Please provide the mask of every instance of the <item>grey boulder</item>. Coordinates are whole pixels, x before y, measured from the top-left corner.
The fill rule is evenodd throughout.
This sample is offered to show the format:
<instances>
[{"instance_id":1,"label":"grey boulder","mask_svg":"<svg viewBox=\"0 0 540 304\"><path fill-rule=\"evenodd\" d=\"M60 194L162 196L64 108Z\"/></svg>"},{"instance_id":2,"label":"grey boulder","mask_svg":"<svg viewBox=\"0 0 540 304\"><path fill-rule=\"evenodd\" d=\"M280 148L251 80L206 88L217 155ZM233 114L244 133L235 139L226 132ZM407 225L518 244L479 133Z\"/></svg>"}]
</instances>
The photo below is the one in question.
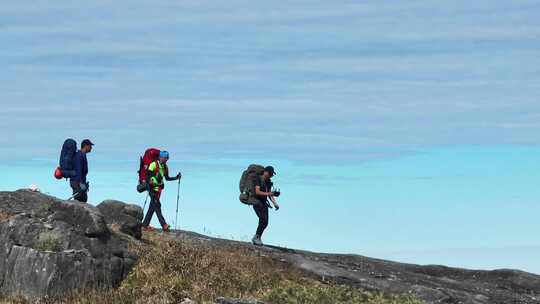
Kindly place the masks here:
<instances>
[{"instance_id":1,"label":"grey boulder","mask_svg":"<svg viewBox=\"0 0 540 304\"><path fill-rule=\"evenodd\" d=\"M126 204L122 202L114 200L106 200L97 206L98 210L102 213L105 218L105 221L110 225L117 225L120 231L136 238L137 239L141 239L142 235L142 227L143 211L141 207L134 205Z\"/></svg>"},{"instance_id":2,"label":"grey boulder","mask_svg":"<svg viewBox=\"0 0 540 304\"><path fill-rule=\"evenodd\" d=\"M137 256L128 250L128 240L113 233L107 227L106 219L97 207L74 201L65 201L35 192L21 190L14 192L0 192L0 293L9 295L13 294L22 295L27 298L34 298L46 296L58 296L74 289L109 288L118 286L135 264Z\"/></svg>"}]
</instances>

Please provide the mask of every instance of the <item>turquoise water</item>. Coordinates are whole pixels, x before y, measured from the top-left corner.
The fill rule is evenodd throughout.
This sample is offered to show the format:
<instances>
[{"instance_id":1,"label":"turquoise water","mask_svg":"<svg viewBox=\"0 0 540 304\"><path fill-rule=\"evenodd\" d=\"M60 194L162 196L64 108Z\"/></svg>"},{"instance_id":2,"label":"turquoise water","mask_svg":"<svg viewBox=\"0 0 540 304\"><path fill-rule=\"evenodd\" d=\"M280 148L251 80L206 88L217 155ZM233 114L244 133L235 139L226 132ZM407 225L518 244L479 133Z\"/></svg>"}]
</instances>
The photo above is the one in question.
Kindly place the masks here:
<instances>
[{"instance_id":1,"label":"turquoise water","mask_svg":"<svg viewBox=\"0 0 540 304\"><path fill-rule=\"evenodd\" d=\"M282 189L281 211L271 211L269 227L263 238L266 242L290 247L329 252L352 253L424 264L442 264L473 268L518 268L540 274L540 263L536 257L540 249L538 216L540 212L538 185L540 157L540 147L448 147L422 151L402 157L358 163L331 165L304 164L282 160L258 160L262 163L272 163L278 172L274 183ZM172 173L181 170L184 175L181 184L179 226L184 229L237 240L248 240L254 232L257 220L252 210L238 201L238 180L242 170L251 161L243 160L173 160L169 164ZM135 192L137 161L116 161L103 159L96 153L89 156L91 189L89 196L93 204L112 198L142 205L146 196ZM53 180L52 173L56 162L52 160L33 160L28 162L5 163L0 167L8 179L3 179L1 190L11 190L37 184L43 192L64 198L71 196L68 182ZM162 199L166 218L170 224L174 224L177 183L169 182Z\"/></svg>"}]
</instances>

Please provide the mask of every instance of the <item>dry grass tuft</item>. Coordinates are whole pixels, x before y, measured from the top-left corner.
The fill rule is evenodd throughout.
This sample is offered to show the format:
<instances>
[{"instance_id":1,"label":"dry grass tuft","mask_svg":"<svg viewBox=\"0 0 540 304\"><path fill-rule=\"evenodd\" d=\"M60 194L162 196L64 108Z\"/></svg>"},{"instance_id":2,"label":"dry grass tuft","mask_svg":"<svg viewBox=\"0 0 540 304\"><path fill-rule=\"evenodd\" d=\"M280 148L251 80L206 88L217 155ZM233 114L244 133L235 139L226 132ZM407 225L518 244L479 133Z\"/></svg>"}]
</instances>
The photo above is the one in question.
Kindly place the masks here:
<instances>
[{"instance_id":1,"label":"dry grass tuft","mask_svg":"<svg viewBox=\"0 0 540 304\"><path fill-rule=\"evenodd\" d=\"M236 248L231 246L219 247L193 242L186 242L166 241L156 236L150 239L155 246L142 246L137 250L142 253L142 258L136 269L127 279L122 287L124 289L134 289L144 297L163 292L176 299L189 297L198 301L211 301L220 296L239 298L260 298L269 292L270 288L288 280L299 277L299 273L286 268L269 258L259 257L243 248Z\"/></svg>"},{"instance_id":2,"label":"dry grass tuft","mask_svg":"<svg viewBox=\"0 0 540 304\"><path fill-rule=\"evenodd\" d=\"M8 220L11 216L11 215L3 210L0 209L0 222L4 222Z\"/></svg>"}]
</instances>

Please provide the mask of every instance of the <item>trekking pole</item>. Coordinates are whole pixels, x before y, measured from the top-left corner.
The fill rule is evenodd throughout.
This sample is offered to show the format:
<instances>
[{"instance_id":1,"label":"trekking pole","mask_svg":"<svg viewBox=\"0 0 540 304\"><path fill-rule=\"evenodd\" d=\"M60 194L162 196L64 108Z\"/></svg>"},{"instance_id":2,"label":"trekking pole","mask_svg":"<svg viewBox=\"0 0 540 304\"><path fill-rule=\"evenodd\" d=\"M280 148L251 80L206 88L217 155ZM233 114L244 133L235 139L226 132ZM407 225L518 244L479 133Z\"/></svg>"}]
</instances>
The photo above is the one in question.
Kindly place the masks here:
<instances>
[{"instance_id":1,"label":"trekking pole","mask_svg":"<svg viewBox=\"0 0 540 304\"><path fill-rule=\"evenodd\" d=\"M148 193L147 195L144 202L143 209L143 214L144 212L145 206L146 206L149 195Z\"/></svg>"},{"instance_id":2,"label":"trekking pole","mask_svg":"<svg viewBox=\"0 0 540 304\"><path fill-rule=\"evenodd\" d=\"M70 197L67 199L65 200L68 201L73 199L80 194L87 192L88 191L83 191L81 190L75 193Z\"/></svg>"},{"instance_id":3,"label":"trekking pole","mask_svg":"<svg viewBox=\"0 0 540 304\"><path fill-rule=\"evenodd\" d=\"M176 212L175 223L175 230L177 230L177 221L178 217L179 201L180 185L180 178L178 179L177 196Z\"/></svg>"},{"instance_id":4,"label":"trekking pole","mask_svg":"<svg viewBox=\"0 0 540 304\"><path fill-rule=\"evenodd\" d=\"M71 200L75 197L79 195L81 192L80 191L74 194L70 197L67 199L65 200L67 201Z\"/></svg>"}]
</instances>

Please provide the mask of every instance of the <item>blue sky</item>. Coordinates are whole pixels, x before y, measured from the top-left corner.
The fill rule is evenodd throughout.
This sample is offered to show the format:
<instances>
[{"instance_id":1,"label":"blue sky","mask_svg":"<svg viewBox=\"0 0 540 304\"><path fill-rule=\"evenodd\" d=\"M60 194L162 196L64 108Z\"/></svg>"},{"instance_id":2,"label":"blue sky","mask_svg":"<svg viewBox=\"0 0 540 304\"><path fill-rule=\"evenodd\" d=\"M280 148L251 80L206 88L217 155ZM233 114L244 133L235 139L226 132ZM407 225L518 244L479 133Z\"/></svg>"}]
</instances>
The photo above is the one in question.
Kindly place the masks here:
<instances>
[{"instance_id":1,"label":"blue sky","mask_svg":"<svg viewBox=\"0 0 540 304\"><path fill-rule=\"evenodd\" d=\"M537 99L540 59L538 55L540 30L538 18L539 1L460 1L356 2L274 2L267 4L254 4L248 1L134 1L129 5L99 1L84 5L61 1L36 1L32 4L13 2L1 7L0 34L3 44L0 52L2 93L1 126L10 130L9 144L1 145L0 154L4 157L16 154L21 157L51 155L57 151L48 142L62 140L66 135L55 131L67 127L96 139L109 155L139 150L144 146L138 138L145 138L156 146L166 142L170 148L184 154L233 157L265 150L283 157L293 157L299 160L340 157L362 159L394 154L424 146L464 144L538 144L540 104Z\"/></svg>"},{"instance_id":2,"label":"blue sky","mask_svg":"<svg viewBox=\"0 0 540 304\"><path fill-rule=\"evenodd\" d=\"M56 160L59 147L66 137L91 138L98 144L92 158L95 198L120 196L139 201L129 181L137 156L148 146L166 147L177 160L176 165L194 176L186 190L193 203L191 229L202 230L196 219L211 222L201 210L215 202L202 197L207 177L219 197L234 197L237 170L252 160L280 165L282 189L288 186L296 204L279 211L284 224L303 216L300 207L315 206L301 222L313 229L319 221L337 222L328 226L328 236L348 230L335 240L268 232L272 241L323 251L351 248L351 252L376 254L416 262L445 262L473 267L487 259L473 257L494 247L510 250L509 258L494 257L482 267L514 265L540 272L540 265L522 256L538 250L540 242L527 232L518 238L519 226L534 231L540 228L530 216L538 196L534 184L539 141L540 94L540 1L333 1L274 1L266 4L249 1L151 1L74 3L67 1L6 2L0 9L0 103L0 158L11 174L18 164L29 162L44 172L25 171L20 181L4 181L2 189L26 185L26 174L56 195L64 195L64 186L48 180L47 166ZM385 222L398 223L397 205L417 201L407 216L413 223L422 218L434 233L421 238L422 225L415 225L401 234L390 228L368 233L370 237L355 237L375 226L362 225L362 212L377 207ZM509 221L509 235L491 234L484 227L498 226L504 213L515 215ZM219 234L243 237L243 227L214 224ZM497 223L477 221L491 203L498 207ZM445 213L463 218L463 223L448 222L446 226L437 228ZM447 260L441 252L462 251L460 261ZM344 214L352 214L342 224L338 218L326 219L327 213ZM364 173L376 178L368 184L356 185ZM370 204L347 207L352 196ZM125 181L125 188L110 190L117 179ZM436 200L442 209L419 208ZM463 228L450 240L452 224ZM468 231L485 235L468 241ZM301 196L307 190L326 194ZM106 173L110 166L126 171ZM326 181L314 188L313 180ZM437 232L447 237L437 242ZM406 246L406 236L410 236L412 246ZM300 224L291 226L291 231L301 229ZM506 172L508 162L516 167ZM386 184L395 185L393 190L385 189ZM499 181L491 178L506 175Z\"/></svg>"}]
</instances>

